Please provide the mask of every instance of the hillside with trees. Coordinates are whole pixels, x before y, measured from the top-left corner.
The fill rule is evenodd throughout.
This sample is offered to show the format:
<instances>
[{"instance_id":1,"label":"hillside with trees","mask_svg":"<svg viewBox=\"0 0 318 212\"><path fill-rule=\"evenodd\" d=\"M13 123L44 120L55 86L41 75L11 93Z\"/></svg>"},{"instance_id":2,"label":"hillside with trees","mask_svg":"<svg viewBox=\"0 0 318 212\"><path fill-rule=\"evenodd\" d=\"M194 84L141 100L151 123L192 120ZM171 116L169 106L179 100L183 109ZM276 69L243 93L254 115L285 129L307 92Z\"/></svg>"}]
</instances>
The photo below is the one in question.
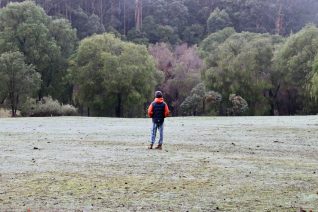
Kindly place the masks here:
<instances>
[{"instance_id":1,"label":"hillside with trees","mask_svg":"<svg viewBox=\"0 0 318 212\"><path fill-rule=\"evenodd\" d=\"M152 101L154 91L158 89L162 90L174 116L191 115L281 115L318 114L318 2L314 0L150 0L50 0L18 1L0 0L0 105L10 109L13 117L19 109L25 114L55 115L52 111L26 111L48 104L63 106L67 105L71 112L55 112L60 115L75 114L75 106L80 115L130 117L144 117L147 105Z\"/></svg>"}]
</instances>

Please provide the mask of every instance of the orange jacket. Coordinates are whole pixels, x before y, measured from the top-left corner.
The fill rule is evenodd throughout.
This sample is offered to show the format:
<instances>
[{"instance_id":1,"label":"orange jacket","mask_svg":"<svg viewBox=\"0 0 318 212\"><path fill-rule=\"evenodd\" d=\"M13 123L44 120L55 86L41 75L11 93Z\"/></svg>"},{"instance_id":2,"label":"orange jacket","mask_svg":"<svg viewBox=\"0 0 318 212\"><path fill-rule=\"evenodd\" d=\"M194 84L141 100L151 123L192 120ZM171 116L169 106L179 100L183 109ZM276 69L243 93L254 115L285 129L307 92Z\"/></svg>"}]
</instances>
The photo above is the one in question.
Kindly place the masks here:
<instances>
[{"instance_id":1,"label":"orange jacket","mask_svg":"<svg viewBox=\"0 0 318 212\"><path fill-rule=\"evenodd\" d=\"M170 113L168 105L164 102L163 98L155 98L154 102L158 103L162 103L163 101L165 104L165 108L164 117L168 117ZM151 103L148 109L148 115L151 119L153 115L153 107L152 103Z\"/></svg>"}]
</instances>

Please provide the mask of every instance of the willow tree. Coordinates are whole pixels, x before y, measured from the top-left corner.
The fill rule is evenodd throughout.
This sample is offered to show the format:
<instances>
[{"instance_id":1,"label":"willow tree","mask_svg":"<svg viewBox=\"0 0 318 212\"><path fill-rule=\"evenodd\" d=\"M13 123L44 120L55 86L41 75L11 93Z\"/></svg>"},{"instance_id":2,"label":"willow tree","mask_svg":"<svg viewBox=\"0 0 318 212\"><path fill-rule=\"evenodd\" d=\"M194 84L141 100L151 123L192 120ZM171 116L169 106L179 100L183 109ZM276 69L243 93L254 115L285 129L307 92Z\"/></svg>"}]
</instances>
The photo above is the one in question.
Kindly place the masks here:
<instances>
[{"instance_id":1,"label":"willow tree","mask_svg":"<svg viewBox=\"0 0 318 212\"><path fill-rule=\"evenodd\" d=\"M270 113L271 107L269 100L264 96L264 92L272 88L272 85L270 77L272 72L272 61L274 54L275 45L281 41L280 37L267 34L261 34L245 32L241 33L235 33L229 28L225 28L227 29L211 34L203 43L207 45L201 45L201 49L206 59L207 68L203 72L203 77L208 89L220 92L223 97L222 108L221 113L225 113L227 109L232 103L227 99L231 94L235 94L241 96L248 102L250 115L262 115Z\"/></svg>"},{"instance_id":2,"label":"willow tree","mask_svg":"<svg viewBox=\"0 0 318 212\"><path fill-rule=\"evenodd\" d=\"M312 77L307 88L310 94L311 98L311 103L313 106L314 110L312 112L315 114L317 114L318 110L318 56L316 56L316 59L313 68L313 72Z\"/></svg>"},{"instance_id":3,"label":"willow tree","mask_svg":"<svg viewBox=\"0 0 318 212\"><path fill-rule=\"evenodd\" d=\"M122 41L111 34L102 34L93 36L82 40L76 53L70 62L72 73L77 90L75 94L77 99L81 105L89 107L93 111L93 115L127 117L143 116L144 112L144 104L151 98L156 82L155 76L156 70L154 61L148 53L147 48L144 46Z\"/></svg>"},{"instance_id":4,"label":"willow tree","mask_svg":"<svg viewBox=\"0 0 318 212\"><path fill-rule=\"evenodd\" d=\"M315 59L318 52L318 28L313 25L308 25L297 33L289 37L283 46L279 50L274 59L276 71L276 78L278 79L276 83L280 84L282 92L284 92L287 100L286 111L287 109L289 114L304 113L309 114L316 110L316 106L312 105L310 93L307 89L313 79L312 79L314 72L313 66L315 63Z\"/></svg>"},{"instance_id":5,"label":"willow tree","mask_svg":"<svg viewBox=\"0 0 318 212\"><path fill-rule=\"evenodd\" d=\"M314 70L313 77L311 78L309 86L307 86L307 88L309 91L312 98L317 102L318 102L318 58L316 58L315 63L313 68Z\"/></svg>"}]
</instances>

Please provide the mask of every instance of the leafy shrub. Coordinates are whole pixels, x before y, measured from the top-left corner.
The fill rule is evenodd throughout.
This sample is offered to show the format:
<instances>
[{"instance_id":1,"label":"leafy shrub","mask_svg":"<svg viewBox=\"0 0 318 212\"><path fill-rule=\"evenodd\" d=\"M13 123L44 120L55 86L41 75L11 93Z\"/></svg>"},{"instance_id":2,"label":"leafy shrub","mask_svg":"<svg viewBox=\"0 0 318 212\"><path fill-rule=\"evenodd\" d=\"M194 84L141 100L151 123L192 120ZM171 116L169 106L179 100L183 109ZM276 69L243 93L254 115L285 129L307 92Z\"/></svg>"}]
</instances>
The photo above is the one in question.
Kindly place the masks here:
<instances>
[{"instance_id":1,"label":"leafy shrub","mask_svg":"<svg viewBox=\"0 0 318 212\"><path fill-rule=\"evenodd\" d=\"M181 110L183 115L197 115L197 113L199 109L202 104L202 97L196 94L194 94L192 95L187 97L180 106Z\"/></svg>"},{"instance_id":2,"label":"leafy shrub","mask_svg":"<svg viewBox=\"0 0 318 212\"><path fill-rule=\"evenodd\" d=\"M61 104L56 100L54 100L50 97L45 97L40 101L38 102L34 116L58 116L62 115L61 108Z\"/></svg>"},{"instance_id":3,"label":"leafy shrub","mask_svg":"<svg viewBox=\"0 0 318 212\"><path fill-rule=\"evenodd\" d=\"M191 95L186 98L182 103L180 106L182 114L185 115L194 115L213 114L217 114L216 106L222 101L222 96L220 93L213 91L206 91L206 89L204 83L200 83L194 87L191 91Z\"/></svg>"},{"instance_id":4,"label":"leafy shrub","mask_svg":"<svg viewBox=\"0 0 318 212\"><path fill-rule=\"evenodd\" d=\"M229 97L229 100L232 104L233 105L232 108L229 109L229 113L232 115L239 115L243 113L248 110L248 105L247 101L240 96L233 94L232 93Z\"/></svg>"},{"instance_id":5,"label":"leafy shrub","mask_svg":"<svg viewBox=\"0 0 318 212\"><path fill-rule=\"evenodd\" d=\"M22 116L42 117L51 116L70 116L77 115L77 110L74 106L70 105L61 105L57 100L53 100L52 97L44 97L41 101L37 101L34 99L29 98L24 104L21 109L21 112Z\"/></svg>"},{"instance_id":6,"label":"leafy shrub","mask_svg":"<svg viewBox=\"0 0 318 212\"><path fill-rule=\"evenodd\" d=\"M62 115L65 116L73 116L77 114L77 109L73 106L68 104L66 105L62 105L61 110Z\"/></svg>"},{"instance_id":7,"label":"leafy shrub","mask_svg":"<svg viewBox=\"0 0 318 212\"><path fill-rule=\"evenodd\" d=\"M32 115L30 114L33 114L36 108L36 100L32 98L27 98L25 102L22 105L20 109L21 111L21 115L25 117L30 116Z\"/></svg>"}]
</instances>

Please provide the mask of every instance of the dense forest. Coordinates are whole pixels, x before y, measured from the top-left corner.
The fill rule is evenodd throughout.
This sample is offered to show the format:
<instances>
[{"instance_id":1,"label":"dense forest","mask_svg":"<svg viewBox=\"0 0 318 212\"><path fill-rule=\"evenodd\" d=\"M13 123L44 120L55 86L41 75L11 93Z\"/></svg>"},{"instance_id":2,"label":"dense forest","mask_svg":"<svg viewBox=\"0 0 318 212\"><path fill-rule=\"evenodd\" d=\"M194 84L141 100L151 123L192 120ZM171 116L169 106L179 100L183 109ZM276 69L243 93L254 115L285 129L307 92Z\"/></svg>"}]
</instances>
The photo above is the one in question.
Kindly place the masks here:
<instances>
[{"instance_id":1,"label":"dense forest","mask_svg":"<svg viewBox=\"0 0 318 212\"><path fill-rule=\"evenodd\" d=\"M162 90L166 100L175 116L186 115L281 115L318 114L318 27L318 2L314 0L125 0L50 0L18 1L0 0L0 104L11 109L13 117L18 111L27 116L54 115L72 115L77 111L83 115L129 117L143 117L155 90Z\"/></svg>"}]
</instances>

